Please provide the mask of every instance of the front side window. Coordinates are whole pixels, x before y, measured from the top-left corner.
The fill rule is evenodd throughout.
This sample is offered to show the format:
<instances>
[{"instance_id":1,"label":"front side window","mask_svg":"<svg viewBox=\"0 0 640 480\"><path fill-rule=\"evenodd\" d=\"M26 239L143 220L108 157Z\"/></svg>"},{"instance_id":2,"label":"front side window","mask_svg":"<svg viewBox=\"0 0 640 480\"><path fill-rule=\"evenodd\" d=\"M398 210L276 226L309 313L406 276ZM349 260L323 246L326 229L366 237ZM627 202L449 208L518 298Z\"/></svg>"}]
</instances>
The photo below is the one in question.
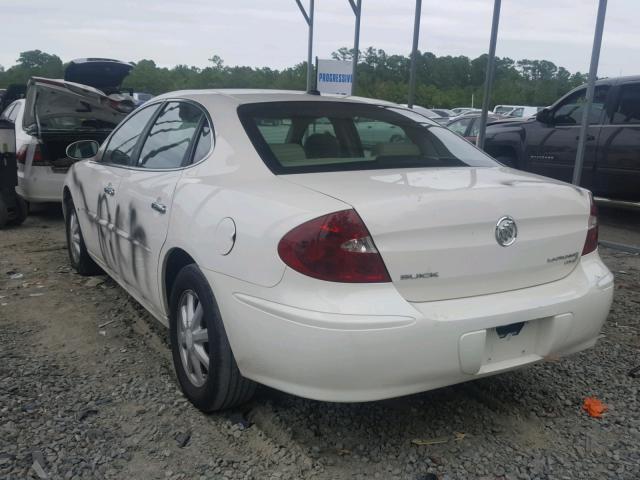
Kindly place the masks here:
<instances>
[{"instance_id":1,"label":"front side window","mask_svg":"<svg viewBox=\"0 0 640 480\"><path fill-rule=\"evenodd\" d=\"M158 109L160 104L155 104L140 110L123 123L114 133L109 141L105 152L102 158L103 162L112 164L125 166L130 164L140 137L144 132L146 126Z\"/></svg>"},{"instance_id":2,"label":"front side window","mask_svg":"<svg viewBox=\"0 0 640 480\"><path fill-rule=\"evenodd\" d=\"M168 102L156 119L150 130L139 155L137 166L142 168L155 169L168 169L184 167L188 162L190 147L195 134L205 117L203 110L191 103L185 102Z\"/></svg>"},{"instance_id":3,"label":"front side window","mask_svg":"<svg viewBox=\"0 0 640 480\"><path fill-rule=\"evenodd\" d=\"M247 104L239 107L238 112L244 127L253 144L267 166L276 174L353 170L399 168L497 166L493 160L447 129L409 110L393 107L346 102L300 101Z\"/></svg>"},{"instance_id":4,"label":"front side window","mask_svg":"<svg viewBox=\"0 0 640 480\"><path fill-rule=\"evenodd\" d=\"M586 89L582 89L568 96L553 112L554 125L581 125L583 113L586 106ZM590 114L589 124L601 124L609 86L600 86L595 89L593 102Z\"/></svg>"},{"instance_id":5,"label":"front side window","mask_svg":"<svg viewBox=\"0 0 640 480\"><path fill-rule=\"evenodd\" d=\"M640 124L640 84L622 85L617 106L612 119L612 124Z\"/></svg>"}]
</instances>

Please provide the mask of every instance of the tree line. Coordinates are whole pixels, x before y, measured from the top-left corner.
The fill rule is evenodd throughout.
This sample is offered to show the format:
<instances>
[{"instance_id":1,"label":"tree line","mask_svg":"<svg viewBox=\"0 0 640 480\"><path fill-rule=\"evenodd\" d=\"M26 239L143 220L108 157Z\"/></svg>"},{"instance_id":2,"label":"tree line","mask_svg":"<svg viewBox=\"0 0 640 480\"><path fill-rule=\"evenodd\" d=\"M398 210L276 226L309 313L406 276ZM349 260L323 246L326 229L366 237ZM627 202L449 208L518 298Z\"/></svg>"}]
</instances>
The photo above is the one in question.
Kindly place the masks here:
<instances>
[{"instance_id":1,"label":"tree line","mask_svg":"<svg viewBox=\"0 0 640 480\"><path fill-rule=\"evenodd\" d=\"M159 66L152 60L146 59L138 61L124 83L125 88L157 95L171 90L210 88L266 88L302 90L306 88L306 61L280 70L267 67L227 66L219 56L212 55L206 68L184 65L179 65L169 68ZM465 56L438 56L429 52L418 52L416 104L428 107L445 107L470 106L473 98L475 107L480 105L488 58L485 54L473 59ZM546 60L516 60L496 57L495 81L491 104L514 104L547 106L571 89L586 82L586 75L579 72L573 73ZM360 52L357 73L357 95L403 103L407 102L410 61L409 56L388 54L383 50L370 47ZM57 55L35 50L20 53L15 65L5 69L0 65L0 88L17 83L25 83L31 75L62 79L65 65ZM332 58L340 60L352 60L354 51L344 47L333 53Z\"/></svg>"}]
</instances>

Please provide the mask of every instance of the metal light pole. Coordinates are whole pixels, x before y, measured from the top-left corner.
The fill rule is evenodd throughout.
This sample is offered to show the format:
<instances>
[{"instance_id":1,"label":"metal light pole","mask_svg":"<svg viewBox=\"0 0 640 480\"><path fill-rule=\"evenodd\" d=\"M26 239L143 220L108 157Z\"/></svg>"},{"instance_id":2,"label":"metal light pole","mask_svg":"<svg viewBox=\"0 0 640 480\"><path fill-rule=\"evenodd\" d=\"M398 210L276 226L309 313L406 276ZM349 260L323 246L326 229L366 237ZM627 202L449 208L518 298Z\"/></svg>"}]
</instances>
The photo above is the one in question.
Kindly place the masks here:
<instances>
[{"instance_id":1,"label":"metal light pole","mask_svg":"<svg viewBox=\"0 0 640 480\"><path fill-rule=\"evenodd\" d=\"M359 46L360 28L361 12L362 0L356 0L356 2L353 0L349 0L350 4L355 16L355 24L354 43L352 59L352 89L351 94L354 95L356 90L357 68L358 61L359 57Z\"/></svg>"},{"instance_id":2,"label":"metal light pole","mask_svg":"<svg viewBox=\"0 0 640 480\"><path fill-rule=\"evenodd\" d=\"M418 44L420 24L421 10L422 0L416 0L415 16L414 21L414 27L411 60L409 84L408 103L408 108L413 108L414 104L415 96L417 57Z\"/></svg>"},{"instance_id":3,"label":"metal light pole","mask_svg":"<svg viewBox=\"0 0 640 480\"><path fill-rule=\"evenodd\" d=\"M300 0L295 0L308 26L308 45L307 68L307 91L311 90L313 86L313 72L312 61L313 39L314 10L314 0L310 0L309 9L308 15L302 4Z\"/></svg>"},{"instance_id":4,"label":"metal light pole","mask_svg":"<svg viewBox=\"0 0 640 480\"><path fill-rule=\"evenodd\" d=\"M599 0L599 5L597 15L591 58L586 96L586 105L583 113L577 148L576 157L573 174L572 183L576 185L580 184L584 160L587 133L593 101L602 39L607 5L607 0Z\"/></svg>"},{"instance_id":5,"label":"metal light pole","mask_svg":"<svg viewBox=\"0 0 640 480\"><path fill-rule=\"evenodd\" d=\"M499 20L500 16L501 0L494 0L494 7L489 50L482 105L478 136L476 140L476 146L483 150L485 140L488 111L492 89L495 71L495 54Z\"/></svg>"}]
</instances>

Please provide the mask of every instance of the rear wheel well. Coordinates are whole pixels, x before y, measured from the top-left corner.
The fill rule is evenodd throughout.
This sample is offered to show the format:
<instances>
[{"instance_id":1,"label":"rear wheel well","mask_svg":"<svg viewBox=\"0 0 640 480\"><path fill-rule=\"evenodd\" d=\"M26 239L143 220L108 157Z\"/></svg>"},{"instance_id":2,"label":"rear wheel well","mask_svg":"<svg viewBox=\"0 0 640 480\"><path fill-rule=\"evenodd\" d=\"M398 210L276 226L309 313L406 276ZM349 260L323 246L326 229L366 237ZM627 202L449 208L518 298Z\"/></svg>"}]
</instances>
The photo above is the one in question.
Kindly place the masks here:
<instances>
[{"instance_id":1,"label":"rear wheel well","mask_svg":"<svg viewBox=\"0 0 640 480\"><path fill-rule=\"evenodd\" d=\"M179 248L174 248L169 253L165 265L163 278L165 307L169 312L169 300L174 283L178 273L181 269L190 264L196 264L195 260L186 252Z\"/></svg>"}]
</instances>

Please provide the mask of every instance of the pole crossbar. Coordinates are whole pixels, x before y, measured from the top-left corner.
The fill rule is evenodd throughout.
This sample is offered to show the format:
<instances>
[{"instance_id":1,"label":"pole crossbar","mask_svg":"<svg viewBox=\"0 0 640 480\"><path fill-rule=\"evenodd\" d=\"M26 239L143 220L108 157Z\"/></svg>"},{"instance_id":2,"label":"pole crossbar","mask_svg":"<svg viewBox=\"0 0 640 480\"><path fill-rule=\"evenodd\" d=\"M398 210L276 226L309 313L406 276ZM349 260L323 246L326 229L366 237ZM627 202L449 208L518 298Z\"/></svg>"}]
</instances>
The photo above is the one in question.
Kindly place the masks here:
<instances>
[{"instance_id":1,"label":"pole crossbar","mask_svg":"<svg viewBox=\"0 0 640 480\"><path fill-rule=\"evenodd\" d=\"M314 84L313 79L313 74L314 70L312 66L313 38L314 16L314 0L309 0L309 12L306 11L300 0L295 0L308 26L308 44L307 67L307 76L306 87L307 91L311 91Z\"/></svg>"},{"instance_id":2,"label":"pole crossbar","mask_svg":"<svg viewBox=\"0 0 640 480\"><path fill-rule=\"evenodd\" d=\"M310 18L301 2L301 0L295 0L308 26L309 25L310 26L311 25L311 21Z\"/></svg>"}]
</instances>

